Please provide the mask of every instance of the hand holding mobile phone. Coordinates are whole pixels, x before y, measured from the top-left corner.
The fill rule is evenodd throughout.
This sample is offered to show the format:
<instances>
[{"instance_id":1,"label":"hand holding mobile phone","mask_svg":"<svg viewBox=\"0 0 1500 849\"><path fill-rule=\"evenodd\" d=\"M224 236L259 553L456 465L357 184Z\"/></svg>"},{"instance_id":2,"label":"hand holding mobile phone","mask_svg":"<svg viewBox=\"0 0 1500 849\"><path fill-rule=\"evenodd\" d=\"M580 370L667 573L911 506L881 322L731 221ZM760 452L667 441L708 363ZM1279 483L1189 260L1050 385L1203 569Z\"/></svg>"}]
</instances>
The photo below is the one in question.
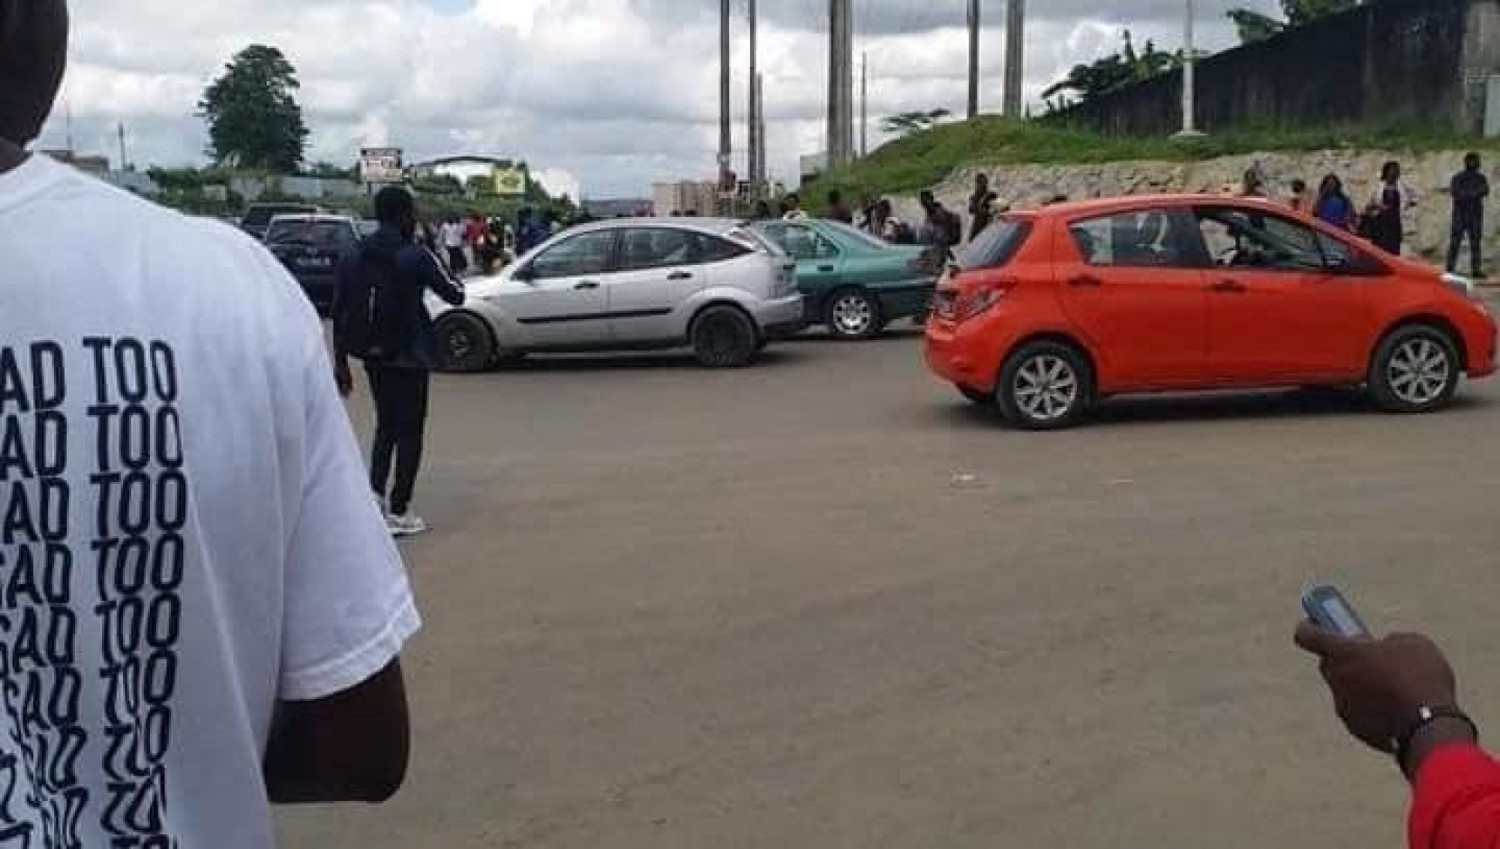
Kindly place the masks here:
<instances>
[{"instance_id":1,"label":"hand holding mobile phone","mask_svg":"<svg viewBox=\"0 0 1500 849\"><path fill-rule=\"evenodd\" d=\"M1325 632L1348 638L1368 638L1372 636L1352 606L1338 589L1330 585L1318 585L1305 588L1302 598L1302 606L1309 621Z\"/></svg>"}]
</instances>

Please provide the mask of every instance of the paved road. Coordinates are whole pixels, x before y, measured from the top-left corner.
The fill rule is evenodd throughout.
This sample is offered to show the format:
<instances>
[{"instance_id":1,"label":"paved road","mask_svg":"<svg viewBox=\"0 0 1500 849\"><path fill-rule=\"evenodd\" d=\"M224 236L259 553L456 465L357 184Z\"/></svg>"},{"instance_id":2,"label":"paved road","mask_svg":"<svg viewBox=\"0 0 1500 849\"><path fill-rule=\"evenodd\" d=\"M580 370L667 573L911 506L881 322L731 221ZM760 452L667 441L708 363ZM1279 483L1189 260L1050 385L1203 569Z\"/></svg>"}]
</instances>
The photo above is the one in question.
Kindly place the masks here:
<instances>
[{"instance_id":1,"label":"paved road","mask_svg":"<svg viewBox=\"0 0 1500 849\"><path fill-rule=\"evenodd\" d=\"M1343 582L1374 627L1429 627L1451 650L1480 725L1500 724L1500 622L1494 614L1500 490L1500 385L1467 387L1457 408L1433 418L1392 418L1370 412L1357 400L1274 394L1120 401L1088 428L1045 436L1006 431L925 375L912 335L857 346L810 339L776 349L760 369L711 374L673 357L563 360L437 383L429 469L419 506L439 530L408 549L428 626L408 657L417 749L408 788L389 807L294 810L282 818L290 847L850 847L1237 847L1401 845L1404 793L1395 769L1349 744L1334 724L1314 670L1289 644L1300 589L1311 577Z\"/></svg>"}]
</instances>

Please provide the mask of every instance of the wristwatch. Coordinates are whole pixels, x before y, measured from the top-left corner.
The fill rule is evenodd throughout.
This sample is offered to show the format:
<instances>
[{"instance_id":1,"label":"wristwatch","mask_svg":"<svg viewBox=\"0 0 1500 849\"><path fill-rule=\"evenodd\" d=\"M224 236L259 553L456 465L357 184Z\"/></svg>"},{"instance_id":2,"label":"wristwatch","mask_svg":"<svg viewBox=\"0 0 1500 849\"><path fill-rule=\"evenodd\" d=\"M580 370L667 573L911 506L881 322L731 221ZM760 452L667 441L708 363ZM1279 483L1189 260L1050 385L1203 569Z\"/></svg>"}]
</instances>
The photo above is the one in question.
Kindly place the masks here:
<instances>
[{"instance_id":1,"label":"wristwatch","mask_svg":"<svg viewBox=\"0 0 1500 849\"><path fill-rule=\"evenodd\" d=\"M1415 720L1405 726L1393 740L1397 763L1406 772L1411 747L1416 737L1436 720L1443 719L1452 719L1460 721L1468 725L1477 741L1479 737L1479 731L1475 722L1456 705L1446 705L1422 706L1418 708Z\"/></svg>"}]
</instances>

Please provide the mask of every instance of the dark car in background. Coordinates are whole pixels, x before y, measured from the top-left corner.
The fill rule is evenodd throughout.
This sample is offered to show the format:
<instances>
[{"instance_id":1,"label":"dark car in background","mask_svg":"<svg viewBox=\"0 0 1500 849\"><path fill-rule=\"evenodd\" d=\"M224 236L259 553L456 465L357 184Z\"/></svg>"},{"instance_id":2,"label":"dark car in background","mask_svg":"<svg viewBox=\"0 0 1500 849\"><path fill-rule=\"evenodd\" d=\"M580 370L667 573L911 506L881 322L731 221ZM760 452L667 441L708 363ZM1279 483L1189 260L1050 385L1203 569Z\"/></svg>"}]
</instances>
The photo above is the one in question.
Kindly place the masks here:
<instances>
[{"instance_id":1,"label":"dark car in background","mask_svg":"<svg viewBox=\"0 0 1500 849\"><path fill-rule=\"evenodd\" d=\"M328 314L332 304L336 271L341 260L358 249L360 238L359 224L351 217L319 214L279 215L269 222L264 239L265 244L299 282L309 299L321 313Z\"/></svg>"},{"instance_id":2,"label":"dark car in background","mask_svg":"<svg viewBox=\"0 0 1500 849\"><path fill-rule=\"evenodd\" d=\"M304 204L286 203L260 203L249 206L238 225L257 239L264 241L271 222L277 217L283 215L305 215L316 214L321 211L318 207Z\"/></svg>"}]
</instances>

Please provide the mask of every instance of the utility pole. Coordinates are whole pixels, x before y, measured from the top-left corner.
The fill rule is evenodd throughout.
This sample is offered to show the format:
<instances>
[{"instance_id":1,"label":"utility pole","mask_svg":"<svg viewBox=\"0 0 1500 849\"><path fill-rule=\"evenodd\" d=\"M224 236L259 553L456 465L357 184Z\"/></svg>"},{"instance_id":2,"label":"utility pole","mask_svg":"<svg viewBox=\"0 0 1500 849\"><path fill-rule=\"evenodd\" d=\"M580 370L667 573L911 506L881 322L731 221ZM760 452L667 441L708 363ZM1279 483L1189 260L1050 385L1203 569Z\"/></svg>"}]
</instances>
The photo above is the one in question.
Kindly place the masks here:
<instances>
[{"instance_id":1,"label":"utility pole","mask_svg":"<svg viewBox=\"0 0 1500 849\"><path fill-rule=\"evenodd\" d=\"M757 90L758 82L758 17L757 0L748 0L749 42L749 59L747 133L747 178L754 190L759 184L758 112Z\"/></svg>"},{"instance_id":2,"label":"utility pole","mask_svg":"<svg viewBox=\"0 0 1500 849\"><path fill-rule=\"evenodd\" d=\"M119 167L121 171L129 171L129 162L127 157L126 140L126 133L124 123L120 122L117 127L118 131L118 136L120 163Z\"/></svg>"},{"instance_id":3,"label":"utility pole","mask_svg":"<svg viewBox=\"0 0 1500 849\"><path fill-rule=\"evenodd\" d=\"M979 58L981 19L981 0L969 0L968 13L969 39L968 99L967 118L972 121L979 116L979 74L980 62Z\"/></svg>"},{"instance_id":4,"label":"utility pole","mask_svg":"<svg viewBox=\"0 0 1500 849\"><path fill-rule=\"evenodd\" d=\"M860 128L860 159L868 156L868 52L862 52L861 59Z\"/></svg>"},{"instance_id":5,"label":"utility pole","mask_svg":"<svg viewBox=\"0 0 1500 849\"><path fill-rule=\"evenodd\" d=\"M718 194L722 194L725 189L730 171L732 148L731 106L730 27L731 0L721 0L721 69L720 92L720 142L718 160ZM725 212L725 203L721 198L718 204L721 212Z\"/></svg>"},{"instance_id":6,"label":"utility pole","mask_svg":"<svg viewBox=\"0 0 1500 849\"><path fill-rule=\"evenodd\" d=\"M1177 137L1196 137L1201 135L1196 126L1196 76L1195 72L1196 60L1195 35L1195 0L1185 0L1183 64L1182 113L1182 128Z\"/></svg>"},{"instance_id":7,"label":"utility pole","mask_svg":"<svg viewBox=\"0 0 1500 849\"><path fill-rule=\"evenodd\" d=\"M1008 0L1006 29L1007 42L1003 100L1003 110L1005 115L1011 118L1021 118L1023 114L1023 92L1025 53L1025 0Z\"/></svg>"},{"instance_id":8,"label":"utility pole","mask_svg":"<svg viewBox=\"0 0 1500 849\"><path fill-rule=\"evenodd\" d=\"M757 161L757 173L755 177L757 192L763 197L769 182L768 177L766 138L765 128L766 122L764 100L764 82L763 75L757 74L755 81L755 95L757 122L754 131L756 141Z\"/></svg>"},{"instance_id":9,"label":"utility pole","mask_svg":"<svg viewBox=\"0 0 1500 849\"><path fill-rule=\"evenodd\" d=\"M828 123L828 155L830 168L848 164L853 154L852 121L852 24L850 12L850 0L830 0L830 57Z\"/></svg>"}]
</instances>

